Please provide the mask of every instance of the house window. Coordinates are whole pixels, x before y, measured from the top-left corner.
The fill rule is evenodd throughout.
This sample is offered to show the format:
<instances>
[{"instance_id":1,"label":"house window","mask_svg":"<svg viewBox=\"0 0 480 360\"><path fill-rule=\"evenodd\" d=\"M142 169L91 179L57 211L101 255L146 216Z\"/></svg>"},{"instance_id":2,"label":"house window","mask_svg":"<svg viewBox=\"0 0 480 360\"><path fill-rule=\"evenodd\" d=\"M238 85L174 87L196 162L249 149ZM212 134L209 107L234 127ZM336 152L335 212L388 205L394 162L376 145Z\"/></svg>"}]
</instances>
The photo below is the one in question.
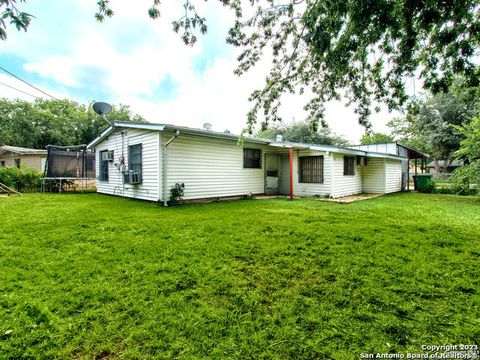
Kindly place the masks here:
<instances>
[{"instance_id":1,"label":"house window","mask_svg":"<svg viewBox=\"0 0 480 360\"><path fill-rule=\"evenodd\" d=\"M5 167L5 161L1 160L3 161L0 161L0 167Z\"/></svg>"},{"instance_id":2,"label":"house window","mask_svg":"<svg viewBox=\"0 0 480 360\"><path fill-rule=\"evenodd\" d=\"M308 157L299 157L300 164L299 181L301 183L324 183L324 156L310 156Z\"/></svg>"},{"instance_id":3,"label":"house window","mask_svg":"<svg viewBox=\"0 0 480 360\"><path fill-rule=\"evenodd\" d=\"M15 159L14 161L15 167L20 168L21 164L21 159Z\"/></svg>"},{"instance_id":4,"label":"house window","mask_svg":"<svg viewBox=\"0 0 480 360\"><path fill-rule=\"evenodd\" d=\"M351 156L344 156L344 175L355 175L355 171L354 167L355 161L355 157Z\"/></svg>"},{"instance_id":5,"label":"house window","mask_svg":"<svg viewBox=\"0 0 480 360\"><path fill-rule=\"evenodd\" d=\"M245 148L244 151L244 168L261 168L261 150L257 149L249 149Z\"/></svg>"},{"instance_id":6,"label":"house window","mask_svg":"<svg viewBox=\"0 0 480 360\"><path fill-rule=\"evenodd\" d=\"M99 152L99 172L100 170L99 179L101 181L108 181L109 179L109 171L108 167L109 163L108 160L102 160L107 157L102 154L104 154L108 153L108 150L104 150Z\"/></svg>"},{"instance_id":7,"label":"house window","mask_svg":"<svg viewBox=\"0 0 480 360\"><path fill-rule=\"evenodd\" d=\"M129 146L128 151L128 167L129 171L138 173L139 175L140 182L141 182L142 176L142 144L135 144L137 145L133 145Z\"/></svg>"}]
</instances>

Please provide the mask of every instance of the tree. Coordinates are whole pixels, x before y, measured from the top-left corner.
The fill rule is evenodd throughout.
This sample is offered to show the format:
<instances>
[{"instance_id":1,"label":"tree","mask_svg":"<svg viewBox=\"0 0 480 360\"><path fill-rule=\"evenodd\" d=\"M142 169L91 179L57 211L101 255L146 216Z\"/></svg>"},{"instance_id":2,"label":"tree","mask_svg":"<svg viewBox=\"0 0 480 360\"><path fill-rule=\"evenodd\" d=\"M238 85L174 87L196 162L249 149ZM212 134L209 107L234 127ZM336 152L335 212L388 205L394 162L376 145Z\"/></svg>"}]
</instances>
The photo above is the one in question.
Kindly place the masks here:
<instances>
[{"instance_id":1,"label":"tree","mask_svg":"<svg viewBox=\"0 0 480 360\"><path fill-rule=\"evenodd\" d=\"M372 144L376 144L393 142L394 138L390 135L389 135L382 133L368 133L363 135L360 141L362 145Z\"/></svg>"},{"instance_id":2,"label":"tree","mask_svg":"<svg viewBox=\"0 0 480 360\"><path fill-rule=\"evenodd\" d=\"M460 86L451 87L450 93L438 94L419 101L416 105L416 110L413 111L404 118L392 120L388 125L393 129L392 134L400 140L429 154L433 159L435 163L435 174L440 177L440 171L439 160L446 160L445 169L453 158L454 153L459 149L464 133L457 131L459 127L466 126L470 120L478 111L478 99L475 94L477 94L480 88L465 89Z\"/></svg>"},{"instance_id":3,"label":"tree","mask_svg":"<svg viewBox=\"0 0 480 360\"><path fill-rule=\"evenodd\" d=\"M282 123L272 126L268 129L259 131L255 135L256 137L269 139L271 140L275 140L277 135L282 135L283 140L286 141L315 144L320 144L341 146L345 146L349 145L348 141L332 132L327 126L320 129L315 129L307 122L303 121L301 122L294 122L291 124L286 124Z\"/></svg>"},{"instance_id":4,"label":"tree","mask_svg":"<svg viewBox=\"0 0 480 360\"><path fill-rule=\"evenodd\" d=\"M94 113L90 106L81 105L72 101L64 100L47 100L39 99L32 103L28 101L0 99L0 144L36 148L44 148L48 145L69 145L86 144L90 142L104 129L108 126L104 119ZM127 105L121 105L113 109L106 119L121 121L145 121L141 116L132 114Z\"/></svg>"},{"instance_id":5,"label":"tree","mask_svg":"<svg viewBox=\"0 0 480 360\"><path fill-rule=\"evenodd\" d=\"M456 158L464 162L464 167L460 168L455 171L455 176L460 178L462 181L467 183L472 182L480 183L480 117L474 117L471 122L465 125L455 127L464 137L460 144L460 149L455 154Z\"/></svg>"},{"instance_id":6,"label":"tree","mask_svg":"<svg viewBox=\"0 0 480 360\"><path fill-rule=\"evenodd\" d=\"M246 3L239 0L219 0L221 4L234 10L237 18L229 32L227 42L244 50L238 58L239 64L236 73L241 75L257 64L263 57L267 49L271 50L273 58L272 65L263 88L252 92L250 99L254 104L246 119L250 134L255 124L260 121L264 129L272 122L281 120L278 112L283 94L298 92L308 98L305 108L314 127L321 123L325 126L324 105L327 101L345 96L350 104L354 104L361 124L370 128L369 116L373 110L380 110L375 104L385 104L390 110L403 108L409 101L404 80L418 75L425 88L435 94L447 91L456 75L463 75L468 86L477 86L480 81L480 69L474 60L479 53L478 45L480 41L480 5L478 0L444 0L440 1L412 0L325 1L311 0L286 0L282 3L266 0L266 6L259 6L252 17L244 16ZM192 0L183 0L184 16L173 23L173 29L180 33L185 44L194 44L197 39L196 34L207 32L206 19L197 13ZM31 16L15 9L16 0L2 0L0 7L6 6L2 19L9 19L19 29L27 29ZM96 18L101 21L114 15L108 0L100 0ZM148 16L158 19L160 0L153 0L152 7L148 9ZM261 110L264 118L259 120L257 115ZM250 0L250 5L255 6L259 2Z\"/></svg>"}]
</instances>

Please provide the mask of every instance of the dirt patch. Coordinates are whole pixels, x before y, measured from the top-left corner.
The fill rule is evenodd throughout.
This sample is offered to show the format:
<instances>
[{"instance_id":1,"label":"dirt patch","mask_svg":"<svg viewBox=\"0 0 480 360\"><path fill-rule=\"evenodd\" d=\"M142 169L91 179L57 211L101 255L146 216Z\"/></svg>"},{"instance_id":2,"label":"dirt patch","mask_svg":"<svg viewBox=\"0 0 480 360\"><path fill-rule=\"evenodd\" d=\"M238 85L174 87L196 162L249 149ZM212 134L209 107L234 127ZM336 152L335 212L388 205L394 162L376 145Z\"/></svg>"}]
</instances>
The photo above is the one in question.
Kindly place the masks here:
<instances>
[{"instance_id":1,"label":"dirt patch","mask_svg":"<svg viewBox=\"0 0 480 360\"><path fill-rule=\"evenodd\" d=\"M355 202L357 201L366 200L378 197L384 195L382 194L355 194L357 195L352 195L343 197L335 198L312 198L312 199L320 201L334 202L338 203L342 203L346 204Z\"/></svg>"}]
</instances>

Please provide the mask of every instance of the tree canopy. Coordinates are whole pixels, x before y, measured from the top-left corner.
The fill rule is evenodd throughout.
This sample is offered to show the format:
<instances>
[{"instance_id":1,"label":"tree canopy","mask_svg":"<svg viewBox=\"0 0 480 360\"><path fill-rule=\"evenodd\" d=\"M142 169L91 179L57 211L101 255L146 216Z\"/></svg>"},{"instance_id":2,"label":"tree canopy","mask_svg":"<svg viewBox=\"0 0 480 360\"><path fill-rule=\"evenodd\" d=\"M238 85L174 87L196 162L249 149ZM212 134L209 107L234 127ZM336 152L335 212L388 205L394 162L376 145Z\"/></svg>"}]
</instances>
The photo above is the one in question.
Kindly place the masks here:
<instances>
[{"instance_id":1,"label":"tree canopy","mask_svg":"<svg viewBox=\"0 0 480 360\"><path fill-rule=\"evenodd\" d=\"M105 120L93 112L90 106L80 105L72 101L64 100L37 100L33 103L29 101L0 99L0 144L36 148L45 148L48 144L64 146L68 145L87 144L93 140L100 132L108 126ZM141 116L132 114L127 105L114 106L113 111L107 115L107 119L118 121L145 121Z\"/></svg>"},{"instance_id":2,"label":"tree canopy","mask_svg":"<svg viewBox=\"0 0 480 360\"><path fill-rule=\"evenodd\" d=\"M376 144L393 142L394 140L393 136L387 134L375 132L373 133L369 133L365 134L361 137L360 144L365 145L372 144Z\"/></svg>"},{"instance_id":3,"label":"tree canopy","mask_svg":"<svg viewBox=\"0 0 480 360\"><path fill-rule=\"evenodd\" d=\"M464 137L460 144L460 149L455 154L456 158L465 162L465 166L457 171L456 170L456 175L462 179L471 182L475 182L478 184L480 181L480 117L474 117L471 122L463 126L456 128Z\"/></svg>"},{"instance_id":4,"label":"tree canopy","mask_svg":"<svg viewBox=\"0 0 480 360\"><path fill-rule=\"evenodd\" d=\"M448 162L453 159L455 153L460 147L461 141L465 138L465 134L460 129L468 125L473 117L479 114L480 106L480 87L472 88L465 88L458 80L455 85L451 87L450 92L429 96L417 101L415 108L405 117L392 120L388 123L392 129L392 133L397 139L429 154L437 164L440 159ZM440 169L437 165L437 174Z\"/></svg>"},{"instance_id":5,"label":"tree canopy","mask_svg":"<svg viewBox=\"0 0 480 360\"><path fill-rule=\"evenodd\" d=\"M301 122L295 122L291 124L286 124L282 123L276 124L267 129L258 131L255 136L272 140L275 140L277 135L282 135L283 140L286 141L315 144L320 144L341 146L345 146L349 145L348 141L342 137L334 133L327 127L316 129L312 128L311 124L302 120Z\"/></svg>"},{"instance_id":6,"label":"tree canopy","mask_svg":"<svg viewBox=\"0 0 480 360\"><path fill-rule=\"evenodd\" d=\"M447 91L456 75L463 75L467 86L478 86L480 79L480 69L474 58L479 55L480 33L480 0L383 0L349 1L287 0L280 2L269 0L265 2L232 0L218 0L221 4L234 10L237 18L228 33L227 42L242 49L236 74L241 75L257 64L269 49L273 58L272 65L263 88L253 91L250 97L253 104L247 118L249 132L259 121L264 129L273 121L281 120L278 112L284 93L300 93L305 99L305 108L314 127L319 123L325 124L325 102L344 97L354 106L362 126L370 127L369 116L383 104L390 110L404 108L409 102L406 80L418 76L424 88L435 94ZM207 32L207 19L198 14L192 0L183 0L184 16L172 23L174 31L179 32L185 44L195 44L198 34ZM6 19L20 29L26 30L32 16L16 9L17 0L1 0L2 18L0 25L0 38L6 38ZM99 0L96 18L101 21L115 13L107 0ZM160 0L152 0L152 6L146 11L151 18L160 17ZM257 9L252 16L245 16L247 5Z\"/></svg>"}]
</instances>

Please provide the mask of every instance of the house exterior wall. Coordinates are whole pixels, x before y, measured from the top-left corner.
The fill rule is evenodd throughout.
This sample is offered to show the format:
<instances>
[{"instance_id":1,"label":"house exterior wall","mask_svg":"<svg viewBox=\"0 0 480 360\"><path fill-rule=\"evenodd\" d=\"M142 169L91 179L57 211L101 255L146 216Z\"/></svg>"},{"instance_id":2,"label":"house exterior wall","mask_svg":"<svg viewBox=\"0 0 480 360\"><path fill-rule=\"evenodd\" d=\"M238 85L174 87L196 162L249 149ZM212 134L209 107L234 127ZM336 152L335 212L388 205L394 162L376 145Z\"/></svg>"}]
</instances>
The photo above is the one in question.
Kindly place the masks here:
<instances>
[{"instance_id":1,"label":"house exterior wall","mask_svg":"<svg viewBox=\"0 0 480 360\"><path fill-rule=\"evenodd\" d=\"M21 165L23 165L29 168L31 168L43 173L44 169L42 165L44 166L46 158L46 156L44 155L22 155L21 158Z\"/></svg>"},{"instance_id":2,"label":"house exterior wall","mask_svg":"<svg viewBox=\"0 0 480 360\"><path fill-rule=\"evenodd\" d=\"M362 167L358 166L355 159L354 166L354 175L344 175L344 155L340 154L332 154L331 159L332 166L332 170L331 177L332 175L331 197L335 198L345 196L362 193Z\"/></svg>"},{"instance_id":3,"label":"house exterior wall","mask_svg":"<svg viewBox=\"0 0 480 360\"><path fill-rule=\"evenodd\" d=\"M363 167L363 174L362 172L363 180L363 193L385 193L385 159L381 158L368 158L367 166Z\"/></svg>"},{"instance_id":4,"label":"house exterior wall","mask_svg":"<svg viewBox=\"0 0 480 360\"><path fill-rule=\"evenodd\" d=\"M185 183L184 200L247 195L251 194L263 194L265 190L265 160L264 151L271 151L264 145L246 142L243 147L238 145L236 140L216 139L198 136L180 134L175 140L170 143L167 149L167 199L172 187L177 183ZM260 169L243 167L243 148L262 149L261 159L262 165ZM171 135L162 134L162 142L168 141Z\"/></svg>"},{"instance_id":5,"label":"house exterior wall","mask_svg":"<svg viewBox=\"0 0 480 360\"><path fill-rule=\"evenodd\" d=\"M119 129L96 146L96 154L97 192L152 201L168 200L171 188L177 183L185 183L183 199L187 200L262 194L266 193L266 170L278 170L280 183L289 177L288 165L285 161L288 157L288 149L246 141L241 147L236 140L181 133L171 141L165 150L165 144L175 136L172 131L162 132L155 130L129 128L125 130L123 154L128 168L128 145L142 144L142 185L123 184L123 175L118 167L122 150L122 136ZM335 198L361 193L387 193L401 190L402 172L401 161L383 158L369 158L367 166L359 166L354 155L354 175L344 175L344 157L352 155L316 150L294 150L293 173L294 196L306 196L323 195ZM324 178L322 183L300 183L300 158L307 156L323 156ZM258 149L262 151L261 158L261 168L243 168L243 152L244 148ZM100 153L104 150L114 150L114 161L108 163L109 181L100 181ZM272 160L271 169L267 169L266 157L274 158L278 156L278 163ZM287 156L280 160L280 154Z\"/></svg>"},{"instance_id":6,"label":"house exterior wall","mask_svg":"<svg viewBox=\"0 0 480 360\"><path fill-rule=\"evenodd\" d=\"M327 152L299 150L294 152L293 170L294 196L312 196L317 195L324 196L331 195L331 183L332 179L330 175L332 167L331 155L326 153ZM299 165L300 163L299 158L305 156L324 156L324 183L300 183L300 172Z\"/></svg>"},{"instance_id":7,"label":"house exterior wall","mask_svg":"<svg viewBox=\"0 0 480 360\"><path fill-rule=\"evenodd\" d=\"M122 137L120 131L115 132L102 142L96 146L96 170L97 178L96 182L97 192L106 194L123 196L133 198L154 201L159 200L159 187L161 186L159 154L160 144L160 139L158 131L153 131L138 129L125 129L124 150L125 163L128 168L128 146L142 143L142 184L135 185L127 184L123 185L123 175L115 164L119 164L121 153L122 155ZM100 151L105 150L114 150L114 161L108 163L108 169L109 177L108 181L100 181Z\"/></svg>"},{"instance_id":8,"label":"house exterior wall","mask_svg":"<svg viewBox=\"0 0 480 360\"><path fill-rule=\"evenodd\" d=\"M4 162L5 165L3 166L7 167L11 166L15 166L15 162L14 161L15 157L13 153L6 153L2 156L0 156L0 162Z\"/></svg>"},{"instance_id":9,"label":"house exterior wall","mask_svg":"<svg viewBox=\"0 0 480 360\"><path fill-rule=\"evenodd\" d=\"M402 160L397 160L381 158L368 158L368 164L363 169L363 192L368 193L388 193L397 192L402 190Z\"/></svg>"},{"instance_id":10,"label":"house exterior wall","mask_svg":"<svg viewBox=\"0 0 480 360\"><path fill-rule=\"evenodd\" d=\"M398 160L385 159L385 193L398 192L402 190L402 161Z\"/></svg>"},{"instance_id":11,"label":"house exterior wall","mask_svg":"<svg viewBox=\"0 0 480 360\"><path fill-rule=\"evenodd\" d=\"M22 155L11 153L5 156L0 156L0 162L5 161L5 166L15 166L15 159L20 159L20 165L29 168L34 169L40 172L43 172L43 168L42 165L44 165L46 159L46 155L37 154L27 155L26 154Z\"/></svg>"}]
</instances>

